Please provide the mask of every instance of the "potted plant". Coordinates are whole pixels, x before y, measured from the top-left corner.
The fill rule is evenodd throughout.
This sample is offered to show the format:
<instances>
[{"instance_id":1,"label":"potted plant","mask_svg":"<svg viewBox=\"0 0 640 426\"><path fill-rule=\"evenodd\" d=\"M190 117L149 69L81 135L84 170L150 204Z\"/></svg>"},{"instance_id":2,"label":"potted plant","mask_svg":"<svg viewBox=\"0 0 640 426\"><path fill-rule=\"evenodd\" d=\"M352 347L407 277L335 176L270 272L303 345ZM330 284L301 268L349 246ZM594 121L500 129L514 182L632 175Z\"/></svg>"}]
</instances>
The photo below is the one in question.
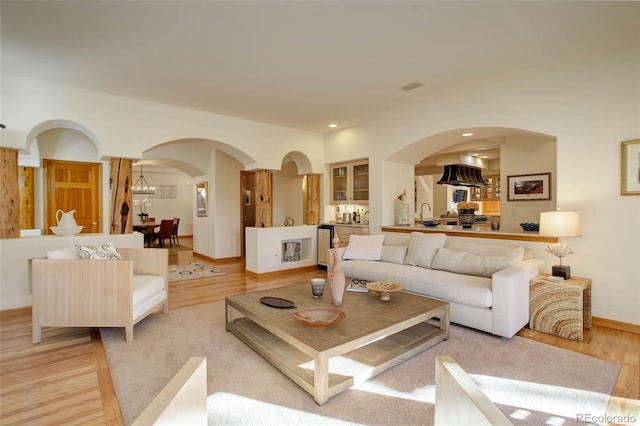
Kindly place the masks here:
<instances>
[{"instance_id":1,"label":"potted plant","mask_svg":"<svg viewBox=\"0 0 640 426\"><path fill-rule=\"evenodd\" d=\"M461 202L457 204L459 222L463 228L471 228L476 221L475 212L477 210L479 210L479 204L475 202Z\"/></svg>"}]
</instances>

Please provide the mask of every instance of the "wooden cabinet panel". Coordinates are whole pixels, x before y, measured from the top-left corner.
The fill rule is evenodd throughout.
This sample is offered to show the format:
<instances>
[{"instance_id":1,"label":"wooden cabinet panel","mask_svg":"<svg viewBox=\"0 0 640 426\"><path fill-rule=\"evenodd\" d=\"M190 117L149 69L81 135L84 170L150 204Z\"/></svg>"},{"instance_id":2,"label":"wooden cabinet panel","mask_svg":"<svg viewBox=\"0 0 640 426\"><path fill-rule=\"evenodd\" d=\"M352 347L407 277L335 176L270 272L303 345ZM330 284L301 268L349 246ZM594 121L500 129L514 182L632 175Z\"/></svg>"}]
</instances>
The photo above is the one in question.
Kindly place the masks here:
<instances>
[{"instance_id":1,"label":"wooden cabinet panel","mask_svg":"<svg viewBox=\"0 0 640 426\"><path fill-rule=\"evenodd\" d=\"M369 199L369 183L368 160L357 161L344 163L338 163L331 166L331 203L335 205L338 204L367 204Z\"/></svg>"}]
</instances>

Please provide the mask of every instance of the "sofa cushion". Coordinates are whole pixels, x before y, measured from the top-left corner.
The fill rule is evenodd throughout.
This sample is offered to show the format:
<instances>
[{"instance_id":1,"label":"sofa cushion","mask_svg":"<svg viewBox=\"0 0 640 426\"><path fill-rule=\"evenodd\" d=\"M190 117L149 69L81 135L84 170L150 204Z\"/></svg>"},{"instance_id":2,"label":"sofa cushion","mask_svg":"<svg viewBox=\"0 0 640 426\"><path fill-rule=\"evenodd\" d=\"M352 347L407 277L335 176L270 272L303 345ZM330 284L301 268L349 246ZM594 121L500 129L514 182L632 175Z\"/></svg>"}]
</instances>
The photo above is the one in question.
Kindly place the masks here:
<instances>
[{"instance_id":1,"label":"sofa cushion","mask_svg":"<svg viewBox=\"0 0 640 426\"><path fill-rule=\"evenodd\" d=\"M523 247L500 244L484 244L472 243L465 241L448 239L444 246L445 248L458 251L466 252L481 256L504 256L512 258L518 261L523 260L525 251Z\"/></svg>"},{"instance_id":2,"label":"sofa cushion","mask_svg":"<svg viewBox=\"0 0 640 426\"><path fill-rule=\"evenodd\" d=\"M81 259L80 255L75 247L70 247L66 248L60 249L50 251L46 253L47 259Z\"/></svg>"},{"instance_id":3,"label":"sofa cushion","mask_svg":"<svg viewBox=\"0 0 640 426\"><path fill-rule=\"evenodd\" d=\"M344 252L343 257L345 259L362 260L380 260L384 238L385 238L383 234L379 234L375 235L351 235L349 239L349 243Z\"/></svg>"},{"instance_id":4,"label":"sofa cushion","mask_svg":"<svg viewBox=\"0 0 640 426\"><path fill-rule=\"evenodd\" d=\"M133 286L133 306L135 307L151 298L155 295L164 291L165 287L164 279L162 276L148 275L134 275L132 284Z\"/></svg>"},{"instance_id":5,"label":"sofa cushion","mask_svg":"<svg viewBox=\"0 0 640 426\"><path fill-rule=\"evenodd\" d=\"M445 248L440 248L434 257L431 265L432 269L442 270L460 274L471 275L485 277L490 277L496 272L518 262L515 258L506 256L480 256L466 252L452 250Z\"/></svg>"},{"instance_id":6,"label":"sofa cushion","mask_svg":"<svg viewBox=\"0 0 640 426\"><path fill-rule=\"evenodd\" d=\"M110 241L105 243L98 246L92 246L76 245L76 249L82 259L96 259L100 260L121 259L120 255L117 251L114 245Z\"/></svg>"},{"instance_id":7,"label":"sofa cushion","mask_svg":"<svg viewBox=\"0 0 640 426\"><path fill-rule=\"evenodd\" d=\"M431 263L438 249L444 246L446 241L446 235L441 233L430 233L412 232L410 235L410 239L406 258L404 263L409 265L422 267L425 268L431 268Z\"/></svg>"},{"instance_id":8,"label":"sofa cushion","mask_svg":"<svg viewBox=\"0 0 640 426\"><path fill-rule=\"evenodd\" d=\"M380 260L384 262L403 264L406 256L407 250L407 246L395 245L382 245L381 259Z\"/></svg>"}]
</instances>

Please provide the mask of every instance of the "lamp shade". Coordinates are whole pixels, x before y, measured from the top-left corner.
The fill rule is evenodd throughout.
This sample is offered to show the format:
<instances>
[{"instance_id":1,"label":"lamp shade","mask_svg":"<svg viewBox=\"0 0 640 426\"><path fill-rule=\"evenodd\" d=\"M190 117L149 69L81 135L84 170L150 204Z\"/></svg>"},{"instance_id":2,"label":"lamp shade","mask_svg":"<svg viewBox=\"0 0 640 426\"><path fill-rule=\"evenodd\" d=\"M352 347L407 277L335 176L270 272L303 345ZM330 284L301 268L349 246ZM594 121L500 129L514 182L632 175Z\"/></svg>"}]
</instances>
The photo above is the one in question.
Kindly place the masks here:
<instances>
[{"instance_id":1,"label":"lamp shade","mask_svg":"<svg viewBox=\"0 0 640 426\"><path fill-rule=\"evenodd\" d=\"M540 212L539 236L566 237L576 237L581 236L581 229L579 211L549 211L549 212Z\"/></svg>"}]
</instances>

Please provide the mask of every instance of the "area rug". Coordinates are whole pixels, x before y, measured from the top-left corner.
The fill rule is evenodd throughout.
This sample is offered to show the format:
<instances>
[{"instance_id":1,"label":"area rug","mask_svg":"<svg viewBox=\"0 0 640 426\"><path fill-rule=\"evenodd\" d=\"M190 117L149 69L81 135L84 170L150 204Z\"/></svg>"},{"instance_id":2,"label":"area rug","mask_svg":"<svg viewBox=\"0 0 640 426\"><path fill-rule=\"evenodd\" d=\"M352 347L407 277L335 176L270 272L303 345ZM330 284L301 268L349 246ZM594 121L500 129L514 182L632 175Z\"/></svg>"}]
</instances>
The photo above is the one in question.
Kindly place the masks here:
<instances>
[{"instance_id":1,"label":"area rug","mask_svg":"<svg viewBox=\"0 0 640 426\"><path fill-rule=\"evenodd\" d=\"M201 262L197 262L184 265L168 265L168 281L171 282L204 278L226 275L227 274L217 269L212 265Z\"/></svg>"},{"instance_id":2,"label":"area rug","mask_svg":"<svg viewBox=\"0 0 640 426\"><path fill-rule=\"evenodd\" d=\"M102 328L101 333L124 422L128 426L191 356L207 356L209 424L222 425L344 424L393 425L433 425L435 393L434 368L436 355L450 355L462 366L514 424L573 424L579 414L606 415L607 403L619 371L619 365L516 336L511 339L501 338L452 324L451 338L389 370L332 398L323 406L317 405L311 396L282 374L224 328L225 312L223 301L170 311L166 314L152 314L135 326L135 340L125 344L123 329Z\"/></svg>"}]
</instances>

